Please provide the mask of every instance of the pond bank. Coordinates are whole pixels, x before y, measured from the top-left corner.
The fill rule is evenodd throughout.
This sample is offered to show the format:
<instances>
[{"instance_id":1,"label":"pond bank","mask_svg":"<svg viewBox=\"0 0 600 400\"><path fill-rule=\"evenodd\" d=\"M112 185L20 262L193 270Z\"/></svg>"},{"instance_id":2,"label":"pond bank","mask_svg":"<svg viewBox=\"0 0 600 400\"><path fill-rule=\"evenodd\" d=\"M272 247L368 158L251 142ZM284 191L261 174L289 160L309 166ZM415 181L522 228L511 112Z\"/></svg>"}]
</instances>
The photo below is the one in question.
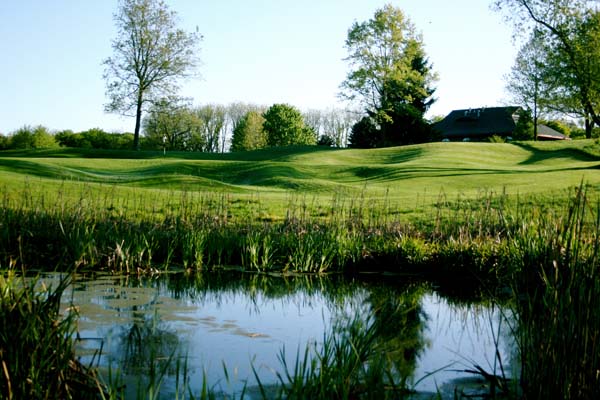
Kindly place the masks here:
<instances>
[{"instance_id":1,"label":"pond bank","mask_svg":"<svg viewBox=\"0 0 600 400\"><path fill-rule=\"evenodd\" d=\"M431 222L403 224L379 215L315 220L293 215L278 223L242 223L200 213L173 215L159 218L144 216L128 218L114 214L114 210L5 207L1 210L0 240L2 263L13 270L17 265L38 266L58 265L67 270L88 271L98 267L114 273L147 274L168 270L174 265L200 277L202 270L214 265L239 265L249 271L305 274L309 272L338 272L353 273L378 271L415 274L440 278L472 277L484 291L507 293L509 309L521 328L514 332L517 342L521 375L517 384L525 398L594 398L600 396L600 353L596 348L600 334L600 287L599 264L600 216L598 204L588 202L584 188L580 188L571 201L559 212L533 208L526 211L502 207L502 199L492 199L472 209L471 203L446 215L442 213ZM336 364L333 375L339 375L340 369L353 367L345 364ZM313 374L309 362L302 371ZM328 349L336 349L334 341Z\"/></svg>"}]
</instances>

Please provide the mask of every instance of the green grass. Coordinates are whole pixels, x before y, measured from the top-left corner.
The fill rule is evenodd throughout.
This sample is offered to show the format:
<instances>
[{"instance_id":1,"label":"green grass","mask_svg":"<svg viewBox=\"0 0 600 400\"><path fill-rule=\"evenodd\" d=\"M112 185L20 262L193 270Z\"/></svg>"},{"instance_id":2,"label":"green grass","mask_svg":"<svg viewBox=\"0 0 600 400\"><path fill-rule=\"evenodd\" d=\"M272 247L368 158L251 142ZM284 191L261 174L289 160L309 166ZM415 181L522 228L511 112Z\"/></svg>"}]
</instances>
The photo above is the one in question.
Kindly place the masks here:
<instances>
[{"instance_id":1,"label":"green grass","mask_svg":"<svg viewBox=\"0 0 600 400\"><path fill-rule=\"evenodd\" d=\"M3 328L0 332L0 366L2 370L0 381L0 396L4 399L98 399L103 389L94 371L80 364L75 357L73 338L75 333L75 313L71 310L65 317L59 314L60 300L63 292L70 282L69 278L62 279L57 288L39 287L36 279L30 280L16 276L12 270L7 274L0 275L0 324Z\"/></svg>"},{"instance_id":2,"label":"green grass","mask_svg":"<svg viewBox=\"0 0 600 400\"><path fill-rule=\"evenodd\" d=\"M172 153L163 158L162 153L146 152L90 151L69 149L11 152L0 152L0 186L7 192L19 192L28 181L34 194L43 192L48 198L62 186L64 193L73 192L72 188L86 184L92 194L110 189L115 198L128 199L135 192L147 197L156 197L175 192L202 193L226 193L241 201L258 196L265 213L280 216L285 212L290 196L299 195L317 203L330 203L333 196L353 198L364 196L370 199L386 199L398 210L413 212L416 204L431 205L442 192L450 198L458 196L473 197L483 190L523 195L534 194L561 194L563 190L584 181L596 188L600 188L600 147L594 141L571 141L558 143L489 144L485 143L435 143L413 146L366 150L344 149L338 150L315 147L286 148L227 154Z\"/></svg>"}]
</instances>

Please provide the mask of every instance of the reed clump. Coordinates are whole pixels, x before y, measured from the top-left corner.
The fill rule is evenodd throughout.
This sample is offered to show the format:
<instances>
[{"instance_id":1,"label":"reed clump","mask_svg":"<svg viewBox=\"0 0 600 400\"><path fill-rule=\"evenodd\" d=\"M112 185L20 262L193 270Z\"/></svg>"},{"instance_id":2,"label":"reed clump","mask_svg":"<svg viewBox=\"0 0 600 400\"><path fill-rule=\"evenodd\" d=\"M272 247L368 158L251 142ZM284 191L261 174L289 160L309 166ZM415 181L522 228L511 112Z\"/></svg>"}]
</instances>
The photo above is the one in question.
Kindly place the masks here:
<instances>
[{"instance_id":1,"label":"reed clump","mask_svg":"<svg viewBox=\"0 0 600 400\"><path fill-rule=\"evenodd\" d=\"M255 271L288 271L313 273L367 271L407 272L439 277L474 276L482 280L500 281L508 276L514 253L522 251L513 238L522 236L527 240L537 235L533 228L540 219L556 220L565 206L559 202L512 198L505 194L483 193L477 198L448 200L442 195L430 209L410 218L402 218L388 200L355 199L346 201L334 196L330 206L292 201L282 219L263 221L259 212L236 215L231 212L237 201L225 196L192 198L191 194L167 195L161 200L134 199L120 205L103 196L94 201L83 194L75 201L64 203L29 197L25 191L21 196L5 197L0 212L0 263L16 263L32 268L69 270L73 268L102 269L120 273L145 273L171 269L199 269L233 265Z\"/></svg>"},{"instance_id":2,"label":"reed clump","mask_svg":"<svg viewBox=\"0 0 600 400\"><path fill-rule=\"evenodd\" d=\"M600 397L600 316L597 311L600 307L600 265L598 257L600 250L600 203L590 202L585 188L581 187L571 201L567 212L562 218L551 220L543 218L523 226L524 234L511 237L514 243L512 284L515 294L514 312L518 319L515 335L521 359L521 387L526 398L541 398L588 399Z\"/></svg>"},{"instance_id":3,"label":"reed clump","mask_svg":"<svg viewBox=\"0 0 600 400\"><path fill-rule=\"evenodd\" d=\"M76 360L74 352L74 313L70 312L63 316L59 315L60 298L69 281L65 279L55 288L38 287L35 279L29 281L11 272L0 277L0 363L1 370L0 387L0 398L9 399L100 399L103 391L94 371L82 365Z\"/></svg>"}]
</instances>

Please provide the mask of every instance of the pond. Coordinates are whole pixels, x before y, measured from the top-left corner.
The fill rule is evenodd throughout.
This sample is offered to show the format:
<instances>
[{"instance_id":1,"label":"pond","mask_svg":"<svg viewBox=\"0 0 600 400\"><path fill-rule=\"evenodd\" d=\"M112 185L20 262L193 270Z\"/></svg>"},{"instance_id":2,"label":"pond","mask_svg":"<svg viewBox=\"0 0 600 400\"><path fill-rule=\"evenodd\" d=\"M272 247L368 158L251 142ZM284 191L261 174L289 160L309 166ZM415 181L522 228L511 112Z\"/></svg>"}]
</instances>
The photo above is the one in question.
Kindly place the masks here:
<instances>
[{"instance_id":1,"label":"pond","mask_svg":"<svg viewBox=\"0 0 600 400\"><path fill-rule=\"evenodd\" d=\"M183 382L195 393L200 393L205 382L214 393L239 396L244 390L246 398L261 398L256 376L267 393L279 382L277 373L284 374L284 361L290 371L308 347L311 358L327 338L350 331L353 326L373 327L376 338L372 344L394 360L394 370L416 398L442 397L453 398L455 393L476 394L489 390L480 372L510 377L515 358L510 319L507 311L480 297L475 300L440 294L429 284L398 277L364 276L355 278L253 274L229 271L193 274L162 274L156 277L77 276L63 296L63 307L75 306L79 312L77 353L82 363L99 367L106 382L121 373L128 399L141 387L145 389L150 376L159 384L160 398L172 398ZM58 275L48 275L45 280L58 280Z\"/></svg>"}]
</instances>

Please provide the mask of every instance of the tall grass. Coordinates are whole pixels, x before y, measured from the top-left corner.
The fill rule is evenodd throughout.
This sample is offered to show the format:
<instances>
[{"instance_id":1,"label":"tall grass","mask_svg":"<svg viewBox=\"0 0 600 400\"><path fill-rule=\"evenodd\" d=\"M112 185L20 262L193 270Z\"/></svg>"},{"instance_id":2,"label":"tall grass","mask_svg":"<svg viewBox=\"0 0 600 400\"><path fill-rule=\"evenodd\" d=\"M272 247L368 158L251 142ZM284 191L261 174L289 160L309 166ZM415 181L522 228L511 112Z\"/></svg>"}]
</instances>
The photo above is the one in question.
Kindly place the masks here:
<instances>
[{"instance_id":1,"label":"tall grass","mask_svg":"<svg viewBox=\"0 0 600 400\"><path fill-rule=\"evenodd\" d=\"M133 198L122 204L115 204L110 197L92 197L84 188L80 195L60 193L55 201L33 196L30 192L3 196L0 212L0 263L16 263L32 268L68 270L72 268L105 269L120 273L145 273L174 268L195 270L219 266L237 265L253 271L346 272L359 270L413 272L439 277L475 276L479 278L497 280L507 276L507 266L517 243L510 238L523 235L526 239L536 234L523 229L524 225L532 227L540 218L552 219L561 213L562 202L552 199L515 198L507 195L483 192L476 199L464 198L448 199L442 193L432 208L422 211L418 217L403 217L387 199L375 200L361 197L348 199L336 195L328 206L300 199L291 199L286 215L279 219L264 221L259 213L232 216L229 210L238 203L223 195L197 197L184 192L178 199L167 194L162 199ZM61 196L78 200L62 202ZM252 207L260 208L258 200Z\"/></svg>"},{"instance_id":2,"label":"tall grass","mask_svg":"<svg viewBox=\"0 0 600 400\"><path fill-rule=\"evenodd\" d=\"M1 377L0 382L0 397L8 399L97 399L104 391L92 370L80 364L75 358L73 341L75 330L74 320L75 315L72 311L63 316L59 315L60 299L69 282L68 278L62 280L56 288L38 287L37 280L27 280L17 277L12 270L7 276L0 276L0 352Z\"/></svg>"},{"instance_id":3,"label":"tall grass","mask_svg":"<svg viewBox=\"0 0 600 400\"><path fill-rule=\"evenodd\" d=\"M581 187L570 204L568 211L562 218L554 220L541 219L523 227L524 233L512 238L520 252L515 252L513 262L515 266L513 284L516 295L514 312L518 317L518 327L515 332L520 353L522 370L521 385L526 398L543 398L588 399L600 397L600 313L600 264L598 259L600 248L600 203L588 201L585 188Z\"/></svg>"}]
</instances>

